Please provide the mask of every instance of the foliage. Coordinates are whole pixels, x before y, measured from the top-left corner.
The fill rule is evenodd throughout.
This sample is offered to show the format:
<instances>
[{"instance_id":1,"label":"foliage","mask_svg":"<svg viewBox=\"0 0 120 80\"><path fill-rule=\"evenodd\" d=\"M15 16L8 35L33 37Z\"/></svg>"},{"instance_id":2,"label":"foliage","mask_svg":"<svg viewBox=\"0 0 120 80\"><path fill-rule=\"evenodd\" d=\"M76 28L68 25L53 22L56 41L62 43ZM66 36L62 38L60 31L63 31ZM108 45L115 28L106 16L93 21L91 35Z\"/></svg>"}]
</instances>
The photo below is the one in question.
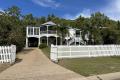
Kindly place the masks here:
<instances>
[{"instance_id":1,"label":"foliage","mask_svg":"<svg viewBox=\"0 0 120 80\"><path fill-rule=\"evenodd\" d=\"M47 47L47 44L43 43L39 45L39 48L42 49Z\"/></svg>"},{"instance_id":2,"label":"foliage","mask_svg":"<svg viewBox=\"0 0 120 80\"><path fill-rule=\"evenodd\" d=\"M4 11L6 12L2 12L0 16L0 45L8 45L15 44L17 47L17 51L21 50L24 46L25 37L23 33L23 27L22 23L20 19L20 9L15 6L14 6L10 8L7 8L9 9Z\"/></svg>"},{"instance_id":3,"label":"foliage","mask_svg":"<svg viewBox=\"0 0 120 80\"><path fill-rule=\"evenodd\" d=\"M119 44L120 42L119 43L120 39L120 36L119 38L120 32L119 34L120 30L120 23L119 21L115 21L110 19L106 16L103 14L99 12L95 12L97 13L93 13L90 18L85 18L80 16L80 17L76 19L76 23L75 24L80 27L80 28L83 32L83 39L85 40L84 36L89 32L90 36L89 34L89 43L87 44Z\"/></svg>"},{"instance_id":4,"label":"foliage","mask_svg":"<svg viewBox=\"0 0 120 80\"><path fill-rule=\"evenodd\" d=\"M30 13L25 15L22 14L20 8L16 6L13 6L9 8L4 10L4 12L0 12L0 45L8 45L13 44L17 45L17 49L20 50L25 46L26 27L27 26L39 26L47 21L52 21L56 23L58 27L56 29L58 32L60 37L62 37L62 41L64 41L65 36L69 33L68 32L67 28L70 27L77 28L82 30L82 36L84 40L86 42L85 35L89 33L88 39L89 38L88 44L119 44L120 42L120 21L115 21L108 18L110 17L108 17L102 13L98 12L91 14L91 17L89 18L87 18L80 16L76 19L74 20L68 20L61 18L58 17L53 14L50 14L46 17L43 16L39 17L35 17L31 14Z\"/></svg>"}]
</instances>

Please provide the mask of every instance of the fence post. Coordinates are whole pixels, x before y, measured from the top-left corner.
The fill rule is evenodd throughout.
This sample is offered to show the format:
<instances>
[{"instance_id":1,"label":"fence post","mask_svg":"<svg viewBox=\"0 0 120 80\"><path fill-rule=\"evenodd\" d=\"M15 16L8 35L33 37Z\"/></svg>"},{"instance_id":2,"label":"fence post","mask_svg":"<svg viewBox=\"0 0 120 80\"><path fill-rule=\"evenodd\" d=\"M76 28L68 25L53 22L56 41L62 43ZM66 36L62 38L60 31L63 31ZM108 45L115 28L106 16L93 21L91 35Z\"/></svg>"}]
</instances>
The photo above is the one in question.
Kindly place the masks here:
<instances>
[{"instance_id":1,"label":"fence post","mask_svg":"<svg viewBox=\"0 0 120 80\"><path fill-rule=\"evenodd\" d=\"M13 51L12 53L13 59L12 57L12 62L15 62L16 56L16 45L11 45Z\"/></svg>"},{"instance_id":2,"label":"fence post","mask_svg":"<svg viewBox=\"0 0 120 80\"><path fill-rule=\"evenodd\" d=\"M92 46L88 46L89 57L91 57L91 52L90 47Z\"/></svg>"},{"instance_id":3,"label":"fence post","mask_svg":"<svg viewBox=\"0 0 120 80\"><path fill-rule=\"evenodd\" d=\"M71 52L72 54L71 50L71 46L69 46L70 50L70 57L72 57L72 55Z\"/></svg>"},{"instance_id":4,"label":"fence post","mask_svg":"<svg viewBox=\"0 0 120 80\"><path fill-rule=\"evenodd\" d=\"M113 45L113 56L117 56L116 51L116 47L117 46Z\"/></svg>"},{"instance_id":5,"label":"fence post","mask_svg":"<svg viewBox=\"0 0 120 80\"><path fill-rule=\"evenodd\" d=\"M111 56L114 56L115 55L114 50L114 45L111 45L112 49Z\"/></svg>"},{"instance_id":6,"label":"fence post","mask_svg":"<svg viewBox=\"0 0 120 80\"><path fill-rule=\"evenodd\" d=\"M54 62L58 62L58 53L57 46L54 46L52 43L51 48L50 55L50 59Z\"/></svg>"}]
</instances>

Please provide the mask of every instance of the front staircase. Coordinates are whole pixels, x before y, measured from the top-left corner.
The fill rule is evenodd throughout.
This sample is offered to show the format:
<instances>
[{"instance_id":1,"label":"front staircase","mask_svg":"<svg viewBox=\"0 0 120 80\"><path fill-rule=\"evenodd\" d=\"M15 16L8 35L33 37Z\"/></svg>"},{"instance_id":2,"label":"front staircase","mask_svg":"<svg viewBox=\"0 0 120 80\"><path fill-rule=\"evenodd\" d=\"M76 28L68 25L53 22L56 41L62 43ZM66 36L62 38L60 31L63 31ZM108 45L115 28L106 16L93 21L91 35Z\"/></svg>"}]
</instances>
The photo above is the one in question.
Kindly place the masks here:
<instances>
[{"instance_id":1,"label":"front staircase","mask_svg":"<svg viewBox=\"0 0 120 80\"><path fill-rule=\"evenodd\" d=\"M68 40L68 45L72 45L76 43L81 43L79 44L85 45L85 44L82 38L80 37L73 37L69 39Z\"/></svg>"}]
</instances>

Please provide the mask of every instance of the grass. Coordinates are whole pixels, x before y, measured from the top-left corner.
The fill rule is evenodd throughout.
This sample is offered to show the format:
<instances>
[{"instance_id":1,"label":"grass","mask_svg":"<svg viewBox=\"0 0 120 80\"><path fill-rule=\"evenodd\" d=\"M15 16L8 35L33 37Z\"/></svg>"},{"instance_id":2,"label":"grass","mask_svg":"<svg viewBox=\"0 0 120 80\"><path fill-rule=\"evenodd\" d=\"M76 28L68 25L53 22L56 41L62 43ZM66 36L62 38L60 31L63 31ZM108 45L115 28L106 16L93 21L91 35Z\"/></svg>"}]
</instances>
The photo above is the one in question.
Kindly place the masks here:
<instances>
[{"instance_id":1,"label":"grass","mask_svg":"<svg viewBox=\"0 0 120 80\"><path fill-rule=\"evenodd\" d=\"M86 76L90 76L99 74L103 74L107 73L116 72L120 71L120 57L101 57L97 58L86 58L72 59L64 59L60 60L58 64L64 67L80 74Z\"/></svg>"},{"instance_id":2,"label":"grass","mask_svg":"<svg viewBox=\"0 0 120 80\"><path fill-rule=\"evenodd\" d=\"M58 64L66 68L71 70L84 76L90 76L99 74L103 74L115 72L119 72L120 70L120 57L98 57L96 58L84 58L70 59L60 59ZM50 56L50 49L48 46L47 48L43 48L42 50L45 55L49 58Z\"/></svg>"},{"instance_id":3,"label":"grass","mask_svg":"<svg viewBox=\"0 0 120 80\"><path fill-rule=\"evenodd\" d=\"M49 58L50 58L50 47L46 47L46 48L41 49L45 55Z\"/></svg>"}]
</instances>

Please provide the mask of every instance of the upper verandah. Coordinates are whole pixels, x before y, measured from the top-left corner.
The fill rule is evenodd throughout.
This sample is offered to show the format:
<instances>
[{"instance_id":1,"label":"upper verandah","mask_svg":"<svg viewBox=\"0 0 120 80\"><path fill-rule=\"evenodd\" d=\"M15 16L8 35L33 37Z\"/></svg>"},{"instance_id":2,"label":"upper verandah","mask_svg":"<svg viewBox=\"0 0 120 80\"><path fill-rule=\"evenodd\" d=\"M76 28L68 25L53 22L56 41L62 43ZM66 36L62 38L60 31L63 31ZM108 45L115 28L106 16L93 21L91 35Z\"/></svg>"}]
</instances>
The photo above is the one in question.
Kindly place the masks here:
<instances>
[{"instance_id":1,"label":"upper verandah","mask_svg":"<svg viewBox=\"0 0 120 80\"><path fill-rule=\"evenodd\" d=\"M53 29L55 28L52 28L56 26L56 24L51 21L50 21L48 22L47 22L43 24L39 27L34 27L28 26L26 29L27 36L31 35L35 35L36 37L36 35L45 34L57 34L57 31Z\"/></svg>"}]
</instances>

